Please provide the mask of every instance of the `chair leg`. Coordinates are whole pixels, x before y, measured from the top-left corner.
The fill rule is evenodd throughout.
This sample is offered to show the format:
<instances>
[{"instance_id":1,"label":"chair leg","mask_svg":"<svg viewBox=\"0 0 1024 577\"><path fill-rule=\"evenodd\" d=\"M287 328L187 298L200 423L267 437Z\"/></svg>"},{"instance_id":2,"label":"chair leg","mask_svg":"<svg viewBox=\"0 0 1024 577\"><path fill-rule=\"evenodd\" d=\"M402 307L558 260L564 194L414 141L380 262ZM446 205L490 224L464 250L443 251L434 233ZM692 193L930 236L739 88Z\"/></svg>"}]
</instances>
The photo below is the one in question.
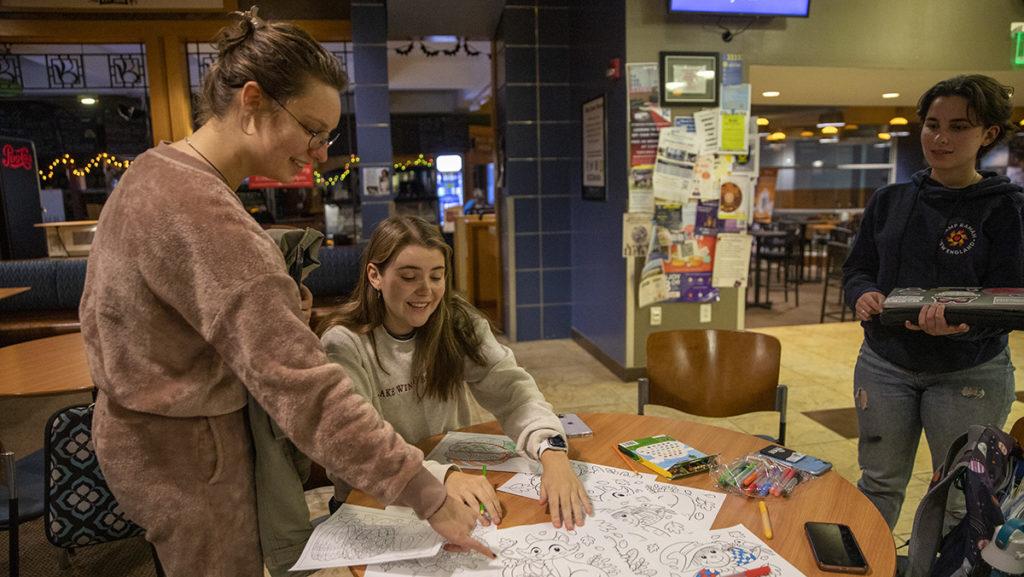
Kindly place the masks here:
<instances>
[{"instance_id":1,"label":"chair leg","mask_svg":"<svg viewBox=\"0 0 1024 577\"><path fill-rule=\"evenodd\" d=\"M826 305L828 301L828 280L827 277L823 283L823 292L821 304L821 309L819 323L824 323L825 317Z\"/></svg>"},{"instance_id":2,"label":"chair leg","mask_svg":"<svg viewBox=\"0 0 1024 577\"><path fill-rule=\"evenodd\" d=\"M153 545L147 541L150 549L151 554L154 564L155 570L157 577L165 577L165 573L161 563L159 559L157 551Z\"/></svg>"},{"instance_id":3,"label":"chair leg","mask_svg":"<svg viewBox=\"0 0 1024 577\"><path fill-rule=\"evenodd\" d=\"M8 517L10 526L9 533L9 568L11 577L18 577L19 573L19 534L18 519L19 515L18 506L18 498L9 499Z\"/></svg>"},{"instance_id":4,"label":"chair leg","mask_svg":"<svg viewBox=\"0 0 1024 577\"><path fill-rule=\"evenodd\" d=\"M61 548L59 555L58 562L60 569L66 570L71 568L71 556L74 550L70 549Z\"/></svg>"}]
</instances>

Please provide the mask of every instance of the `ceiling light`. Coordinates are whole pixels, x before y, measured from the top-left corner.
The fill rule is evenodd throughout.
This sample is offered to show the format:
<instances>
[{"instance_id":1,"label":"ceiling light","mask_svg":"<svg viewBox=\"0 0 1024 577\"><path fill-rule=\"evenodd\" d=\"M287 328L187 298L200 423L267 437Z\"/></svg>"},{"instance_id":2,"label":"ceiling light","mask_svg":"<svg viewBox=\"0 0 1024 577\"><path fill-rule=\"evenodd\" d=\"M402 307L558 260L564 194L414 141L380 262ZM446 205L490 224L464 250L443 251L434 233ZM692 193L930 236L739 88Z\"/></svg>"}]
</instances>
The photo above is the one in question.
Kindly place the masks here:
<instances>
[{"instance_id":1,"label":"ceiling light","mask_svg":"<svg viewBox=\"0 0 1024 577\"><path fill-rule=\"evenodd\" d=\"M786 139L786 134L780 131L776 131L767 136L767 140L772 141L780 141Z\"/></svg>"},{"instance_id":2,"label":"ceiling light","mask_svg":"<svg viewBox=\"0 0 1024 577\"><path fill-rule=\"evenodd\" d=\"M756 121L758 127L759 126L767 126L769 123L769 119L762 117L758 117ZM1021 122L1024 123L1024 121Z\"/></svg>"},{"instance_id":3,"label":"ceiling light","mask_svg":"<svg viewBox=\"0 0 1024 577\"><path fill-rule=\"evenodd\" d=\"M839 131L838 127L833 125L826 125L821 128L821 133L824 135L836 135Z\"/></svg>"},{"instance_id":4,"label":"ceiling light","mask_svg":"<svg viewBox=\"0 0 1024 577\"><path fill-rule=\"evenodd\" d=\"M882 94L882 98L885 99L890 99L897 98L901 95L900 94L899 92L888 92Z\"/></svg>"},{"instance_id":5,"label":"ceiling light","mask_svg":"<svg viewBox=\"0 0 1024 577\"><path fill-rule=\"evenodd\" d=\"M79 102L84 105L94 105L97 103L97 99L95 97L87 96L83 96L79 98Z\"/></svg>"},{"instance_id":6,"label":"ceiling light","mask_svg":"<svg viewBox=\"0 0 1024 577\"><path fill-rule=\"evenodd\" d=\"M890 119L889 122L890 125L898 125L900 126L908 124L908 120L904 117L900 116L897 116Z\"/></svg>"},{"instance_id":7,"label":"ceiling light","mask_svg":"<svg viewBox=\"0 0 1024 577\"><path fill-rule=\"evenodd\" d=\"M762 91L762 96L768 98L772 98L780 96L780 92L778 91L764 91L763 93Z\"/></svg>"},{"instance_id":8,"label":"ceiling light","mask_svg":"<svg viewBox=\"0 0 1024 577\"><path fill-rule=\"evenodd\" d=\"M809 130L803 130L800 132L800 136L807 138L812 137L816 134L813 131Z\"/></svg>"},{"instance_id":9,"label":"ceiling light","mask_svg":"<svg viewBox=\"0 0 1024 577\"><path fill-rule=\"evenodd\" d=\"M821 168L824 164L822 160L816 160L812 162L812 166L816 168Z\"/></svg>"},{"instance_id":10,"label":"ceiling light","mask_svg":"<svg viewBox=\"0 0 1024 577\"><path fill-rule=\"evenodd\" d=\"M849 123L851 124L847 124L842 128L845 130L857 130L860 128L858 124Z\"/></svg>"},{"instance_id":11,"label":"ceiling light","mask_svg":"<svg viewBox=\"0 0 1024 577\"><path fill-rule=\"evenodd\" d=\"M459 37L452 35L429 35L422 38L423 42L424 41L435 43L455 43L459 41Z\"/></svg>"},{"instance_id":12,"label":"ceiling light","mask_svg":"<svg viewBox=\"0 0 1024 577\"><path fill-rule=\"evenodd\" d=\"M835 137L831 137L829 138L821 138L819 139L819 143L824 144L839 143L839 138Z\"/></svg>"},{"instance_id":13,"label":"ceiling light","mask_svg":"<svg viewBox=\"0 0 1024 577\"><path fill-rule=\"evenodd\" d=\"M1024 126L1024 119L1020 120L1018 124L1022 126Z\"/></svg>"},{"instance_id":14,"label":"ceiling light","mask_svg":"<svg viewBox=\"0 0 1024 577\"><path fill-rule=\"evenodd\" d=\"M828 126L839 127L846 125L842 112L838 111L834 112L822 113L816 126L819 128Z\"/></svg>"},{"instance_id":15,"label":"ceiling light","mask_svg":"<svg viewBox=\"0 0 1024 577\"><path fill-rule=\"evenodd\" d=\"M893 136L888 132L883 132L885 131L877 133L877 137L881 140L886 141L890 140Z\"/></svg>"}]
</instances>

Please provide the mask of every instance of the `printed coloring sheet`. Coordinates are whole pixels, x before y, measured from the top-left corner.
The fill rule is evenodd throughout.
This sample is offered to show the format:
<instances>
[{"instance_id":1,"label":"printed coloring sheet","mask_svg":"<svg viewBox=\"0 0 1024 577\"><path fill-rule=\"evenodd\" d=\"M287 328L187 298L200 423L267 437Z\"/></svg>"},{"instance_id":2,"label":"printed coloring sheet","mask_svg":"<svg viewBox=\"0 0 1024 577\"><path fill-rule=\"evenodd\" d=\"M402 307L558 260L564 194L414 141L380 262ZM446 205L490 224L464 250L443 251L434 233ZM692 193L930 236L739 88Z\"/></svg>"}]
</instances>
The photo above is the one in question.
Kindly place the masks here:
<instances>
[{"instance_id":1,"label":"printed coloring sheet","mask_svg":"<svg viewBox=\"0 0 1024 577\"><path fill-rule=\"evenodd\" d=\"M477 433L449 432L429 454L426 459L444 463L454 463L465 469L481 469L485 463L488 470L518 473L539 473L541 469L540 464L518 454L515 442L507 436Z\"/></svg>"},{"instance_id":2,"label":"printed coloring sheet","mask_svg":"<svg viewBox=\"0 0 1024 577\"><path fill-rule=\"evenodd\" d=\"M726 575L768 565L771 570L770 577L804 577L804 575L762 541L753 533L741 524L730 528L709 531L705 533L686 536L657 551L657 560L660 564L652 568L653 572L636 573L642 575L676 577L693 577L697 575ZM619 539L619 549L625 548L623 543Z\"/></svg>"},{"instance_id":3,"label":"printed coloring sheet","mask_svg":"<svg viewBox=\"0 0 1024 577\"><path fill-rule=\"evenodd\" d=\"M295 571L348 566L436 556L442 545L442 540L431 528L426 521L404 514L345 504L328 519L316 526L298 561L290 570Z\"/></svg>"},{"instance_id":4,"label":"printed coloring sheet","mask_svg":"<svg viewBox=\"0 0 1024 577\"><path fill-rule=\"evenodd\" d=\"M487 536L488 543L503 566L500 573L492 573L504 577L629 577L633 574L612 547L612 542L605 538L588 523L571 531L553 528L549 522L498 530Z\"/></svg>"},{"instance_id":5,"label":"printed coloring sheet","mask_svg":"<svg viewBox=\"0 0 1024 577\"><path fill-rule=\"evenodd\" d=\"M387 562L368 566L364 577L385 577L392 576L415 577L480 577L500 575L503 568L501 559L491 560L476 552L455 553L442 550L439 554L433 557L417 559ZM478 525L472 536L487 544L490 535L496 532L496 527L492 525L487 527Z\"/></svg>"},{"instance_id":6,"label":"printed coloring sheet","mask_svg":"<svg viewBox=\"0 0 1024 577\"><path fill-rule=\"evenodd\" d=\"M637 473L623 469L572 460L571 465L580 479L595 505L604 499L625 493L631 494L639 489L639 485L653 483L657 476L655 474ZM540 499L541 474L520 473L515 475L497 489L501 491L533 499Z\"/></svg>"}]
</instances>

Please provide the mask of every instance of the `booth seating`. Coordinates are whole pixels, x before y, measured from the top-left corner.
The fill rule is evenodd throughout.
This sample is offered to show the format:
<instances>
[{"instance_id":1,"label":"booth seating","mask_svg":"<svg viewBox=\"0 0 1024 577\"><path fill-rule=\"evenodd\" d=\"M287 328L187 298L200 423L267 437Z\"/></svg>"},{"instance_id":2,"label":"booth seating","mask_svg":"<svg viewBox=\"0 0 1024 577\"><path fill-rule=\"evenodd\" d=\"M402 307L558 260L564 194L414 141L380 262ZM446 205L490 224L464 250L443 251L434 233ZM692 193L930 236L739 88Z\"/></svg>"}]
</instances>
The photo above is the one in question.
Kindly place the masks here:
<instances>
[{"instance_id":1,"label":"booth seating","mask_svg":"<svg viewBox=\"0 0 1024 577\"><path fill-rule=\"evenodd\" d=\"M41 258L35 259L0 261L0 287L31 287L31 290L0 300L0 346L80 331L78 308L84 286L87 258ZM343 301L353 291L359 276L359 261L364 244L320 248L319 257L322 265L310 274L305 283L314 295L314 308L310 326L316 327L317 321Z\"/></svg>"}]
</instances>

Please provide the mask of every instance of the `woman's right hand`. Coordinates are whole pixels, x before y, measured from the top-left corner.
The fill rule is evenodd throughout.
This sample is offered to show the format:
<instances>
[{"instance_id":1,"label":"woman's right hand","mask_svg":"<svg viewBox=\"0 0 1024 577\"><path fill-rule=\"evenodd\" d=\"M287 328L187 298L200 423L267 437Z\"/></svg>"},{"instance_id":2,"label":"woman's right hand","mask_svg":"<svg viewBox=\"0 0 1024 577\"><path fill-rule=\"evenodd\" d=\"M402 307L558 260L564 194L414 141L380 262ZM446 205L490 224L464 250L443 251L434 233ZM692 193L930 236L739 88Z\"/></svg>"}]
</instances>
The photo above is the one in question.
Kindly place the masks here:
<instances>
[{"instance_id":1,"label":"woman's right hand","mask_svg":"<svg viewBox=\"0 0 1024 577\"><path fill-rule=\"evenodd\" d=\"M458 471L452 471L447 477L444 483L449 497L459 500L480 513L480 521L485 526L492 522L496 524L500 523L502 509L494 488L484 476L472 475ZM483 515L480 507L481 503L487 514Z\"/></svg>"},{"instance_id":2,"label":"woman's right hand","mask_svg":"<svg viewBox=\"0 0 1024 577\"><path fill-rule=\"evenodd\" d=\"M855 312L858 319L865 322L871 320L871 316L881 314L882 312L882 304L886 298L881 292L875 291L869 291L859 297L855 305Z\"/></svg>"},{"instance_id":3,"label":"woman's right hand","mask_svg":"<svg viewBox=\"0 0 1024 577\"><path fill-rule=\"evenodd\" d=\"M471 532L476 528L478 513L457 499L449 496L438 510L427 520L431 527L448 542L445 546L446 550L456 552L476 551L492 559L497 556L483 543L472 537Z\"/></svg>"}]
</instances>

